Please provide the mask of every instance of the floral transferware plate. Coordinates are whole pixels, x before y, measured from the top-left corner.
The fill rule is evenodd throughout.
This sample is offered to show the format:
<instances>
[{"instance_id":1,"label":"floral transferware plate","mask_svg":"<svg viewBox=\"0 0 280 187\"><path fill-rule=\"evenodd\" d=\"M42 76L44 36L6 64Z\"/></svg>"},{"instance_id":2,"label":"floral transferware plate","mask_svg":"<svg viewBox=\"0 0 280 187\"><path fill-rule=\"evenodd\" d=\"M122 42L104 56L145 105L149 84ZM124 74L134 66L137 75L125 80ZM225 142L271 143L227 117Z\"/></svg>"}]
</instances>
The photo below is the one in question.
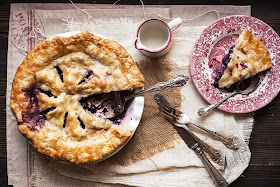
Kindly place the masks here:
<instances>
[{"instance_id":1,"label":"floral transferware plate","mask_svg":"<svg viewBox=\"0 0 280 187\"><path fill-rule=\"evenodd\" d=\"M224 17L214 22L204 30L196 42L191 57L190 68L192 79L198 91L203 97L206 100L210 103L212 103L222 98L228 94L228 92L218 89L213 86L213 80L211 76L213 72L221 63L221 59L217 59L226 54L233 45L241 32L246 28L264 43L267 48L273 63L273 67L260 75L261 79L258 88L252 93L248 95L237 95L227 100L218 107L221 110L233 113L248 113L260 109L272 101L276 97L280 90L280 55L278 55L280 48L280 39L278 35L269 25L258 19L253 17L240 15L232 15L234 16Z\"/></svg>"}]
</instances>

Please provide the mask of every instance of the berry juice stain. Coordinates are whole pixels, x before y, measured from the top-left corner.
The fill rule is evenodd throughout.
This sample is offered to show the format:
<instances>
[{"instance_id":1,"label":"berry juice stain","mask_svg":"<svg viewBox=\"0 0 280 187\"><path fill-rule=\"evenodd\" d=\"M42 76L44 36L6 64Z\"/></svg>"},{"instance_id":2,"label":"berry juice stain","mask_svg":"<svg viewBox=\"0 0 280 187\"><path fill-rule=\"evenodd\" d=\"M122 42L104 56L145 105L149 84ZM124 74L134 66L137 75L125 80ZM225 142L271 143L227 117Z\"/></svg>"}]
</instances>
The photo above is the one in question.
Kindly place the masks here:
<instances>
[{"instance_id":1,"label":"berry juice stain","mask_svg":"<svg viewBox=\"0 0 280 187\"><path fill-rule=\"evenodd\" d=\"M39 105L38 94L41 93L45 94L50 97L56 97L49 91L42 90L37 84L34 84L29 87L30 88L23 89L24 94L26 98L26 103L27 101L28 105L25 111L22 112L22 117L23 123L27 124L28 128L32 131L35 131L44 127L47 113L51 112L51 111L55 110L56 107L51 107L45 110L41 111Z\"/></svg>"},{"instance_id":2,"label":"berry juice stain","mask_svg":"<svg viewBox=\"0 0 280 187\"><path fill-rule=\"evenodd\" d=\"M28 106L26 110L22 112L22 118L23 122L27 124L28 128L32 131L34 131L38 129L38 127L41 128L43 128L45 123L46 117L46 115L40 111L39 105L39 101L37 97L37 96L40 92L40 89L37 84L33 84L32 86L23 90L28 103Z\"/></svg>"}]
</instances>

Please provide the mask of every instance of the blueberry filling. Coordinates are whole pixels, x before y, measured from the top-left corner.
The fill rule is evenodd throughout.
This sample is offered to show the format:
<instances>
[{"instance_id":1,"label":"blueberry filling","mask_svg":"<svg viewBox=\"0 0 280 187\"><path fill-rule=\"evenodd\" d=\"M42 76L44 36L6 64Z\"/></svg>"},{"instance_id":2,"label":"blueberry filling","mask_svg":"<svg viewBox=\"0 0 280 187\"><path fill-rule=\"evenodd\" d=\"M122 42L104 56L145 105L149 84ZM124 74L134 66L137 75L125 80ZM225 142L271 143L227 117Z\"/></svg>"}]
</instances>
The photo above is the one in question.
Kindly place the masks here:
<instances>
[{"instance_id":1,"label":"blueberry filling","mask_svg":"<svg viewBox=\"0 0 280 187\"><path fill-rule=\"evenodd\" d=\"M244 64L243 60L240 64L242 68L243 69L245 69L249 67L245 64Z\"/></svg>"},{"instance_id":2,"label":"blueberry filling","mask_svg":"<svg viewBox=\"0 0 280 187\"><path fill-rule=\"evenodd\" d=\"M55 66L55 67L60 78L63 83L63 73L59 66Z\"/></svg>"},{"instance_id":3,"label":"blueberry filling","mask_svg":"<svg viewBox=\"0 0 280 187\"><path fill-rule=\"evenodd\" d=\"M90 112L94 114L95 113L100 112L104 114L105 115L109 112L109 108L112 109L113 109L117 106L115 106L109 103L113 103L113 100L111 99L104 99L99 97L101 96L97 95L94 98L95 94L92 98L92 96L88 98L82 98L80 101L80 103L84 109L89 111Z\"/></svg>"},{"instance_id":4,"label":"blueberry filling","mask_svg":"<svg viewBox=\"0 0 280 187\"><path fill-rule=\"evenodd\" d=\"M85 125L82 120L78 117L79 118L77 118L80 123L80 126L84 129L85 129Z\"/></svg>"},{"instance_id":5,"label":"blueberry filling","mask_svg":"<svg viewBox=\"0 0 280 187\"><path fill-rule=\"evenodd\" d=\"M107 77L113 75L111 73L107 71L106 74Z\"/></svg>"},{"instance_id":6,"label":"blueberry filling","mask_svg":"<svg viewBox=\"0 0 280 187\"><path fill-rule=\"evenodd\" d=\"M44 117L46 116L40 115L35 115L37 116L32 116L34 117L30 120L28 126L27 124L28 128L32 131L34 131L38 130L38 126L39 128L43 128L45 123L46 118Z\"/></svg>"},{"instance_id":7,"label":"blueberry filling","mask_svg":"<svg viewBox=\"0 0 280 187\"><path fill-rule=\"evenodd\" d=\"M218 83L222 76L224 72L227 67L227 66L231 59L231 55L233 52L233 48L236 46L232 46L229 51L228 54L225 55L222 61L222 64L213 72L212 77L214 79L214 83L213 84L215 88L219 88L219 84ZM239 90L244 90L248 88L251 84L251 78L249 78L237 82L232 85L228 88L222 88L225 90L231 92L235 90L238 87ZM241 62L240 65L243 68L241 69L245 69L249 67L243 62ZM239 66L237 63L236 65L237 69ZM236 57L239 58L239 56ZM231 74L232 76L232 71Z\"/></svg>"},{"instance_id":8,"label":"blueberry filling","mask_svg":"<svg viewBox=\"0 0 280 187\"><path fill-rule=\"evenodd\" d=\"M92 71L88 71L87 75L78 83L78 85L83 83L87 81L91 75L95 75L94 74Z\"/></svg>"},{"instance_id":9,"label":"blueberry filling","mask_svg":"<svg viewBox=\"0 0 280 187\"><path fill-rule=\"evenodd\" d=\"M107 107L106 109L105 107L102 111L102 113L107 113L108 111Z\"/></svg>"},{"instance_id":10,"label":"blueberry filling","mask_svg":"<svg viewBox=\"0 0 280 187\"><path fill-rule=\"evenodd\" d=\"M49 91L44 90L40 88L39 87L40 92L46 94L47 96L56 98L56 96L55 96Z\"/></svg>"},{"instance_id":11,"label":"blueberry filling","mask_svg":"<svg viewBox=\"0 0 280 187\"><path fill-rule=\"evenodd\" d=\"M114 124L119 125L121 124L123 117L124 119L125 114L123 112L122 114L118 114L114 117L110 118L107 118L114 123Z\"/></svg>"},{"instance_id":12,"label":"blueberry filling","mask_svg":"<svg viewBox=\"0 0 280 187\"><path fill-rule=\"evenodd\" d=\"M212 75L212 77L214 80L214 84L213 84L215 88L219 88L219 84L218 83L222 76L224 72L227 67L227 66L231 59L231 55L233 52L233 50L234 46L232 46L227 54L223 57L222 64L216 69L214 71Z\"/></svg>"},{"instance_id":13,"label":"blueberry filling","mask_svg":"<svg viewBox=\"0 0 280 187\"><path fill-rule=\"evenodd\" d=\"M92 106L88 107L88 110L92 113L96 113L97 109L98 108L94 105L90 105Z\"/></svg>"},{"instance_id":14,"label":"blueberry filling","mask_svg":"<svg viewBox=\"0 0 280 187\"><path fill-rule=\"evenodd\" d=\"M88 109L89 108L88 104L88 100L91 98L87 97L82 97L79 102L80 102L80 103L83 108L84 109Z\"/></svg>"},{"instance_id":15,"label":"blueberry filling","mask_svg":"<svg viewBox=\"0 0 280 187\"><path fill-rule=\"evenodd\" d=\"M114 93L108 93L106 94L99 94L93 95L86 97L81 98L80 101L79 101L84 110L85 110L99 117L107 119L118 125L121 124L124 114L116 114L114 111L116 103L113 101L112 96L109 95ZM115 117L110 117L110 116L114 116ZM123 92L124 94L127 92Z\"/></svg>"},{"instance_id":16,"label":"blueberry filling","mask_svg":"<svg viewBox=\"0 0 280 187\"><path fill-rule=\"evenodd\" d=\"M56 108L57 107L51 107L41 112L44 116L45 115Z\"/></svg>"},{"instance_id":17,"label":"blueberry filling","mask_svg":"<svg viewBox=\"0 0 280 187\"><path fill-rule=\"evenodd\" d=\"M239 87L237 88L242 91L247 89L251 84L251 82L253 78L254 77L250 77L241 81L237 82L235 87Z\"/></svg>"},{"instance_id":18,"label":"blueberry filling","mask_svg":"<svg viewBox=\"0 0 280 187\"><path fill-rule=\"evenodd\" d=\"M26 96L28 100L34 102L32 101L37 102L38 102L37 96L40 90L38 86L36 85L38 84L35 84L31 85L31 87L24 89L23 90L25 94L25 96Z\"/></svg>"},{"instance_id":19,"label":"blueberry filling","mask_svg":"<svg viewBox=\"0 0 280 187\"><path fill-rule=\"evenodd\" d=\"M23 91L27 100L28 105L25 112L24 110L22 113L22 117L23 123L26 123L29 129L32 131L38 130L38 128L43 128L46 120L46 117L47 113L48 113L56 108L57 107L51 107L47 109L42 111L40 110L39 105L38 95L40 92L45 94L49 96L50 97L56 97L50 92L42 89L36 84L34 84L29 87L30 88L23 89Z\"/></svg>"},{"instance_id":20,"label":"blueberry filling","mask_svg":"<svg viewBox=\"0 0 280 187\"><path fill-rule=\"evenodd\" d=\"M33 84L32 86L23 90L27 99L28 105L25 112L24 110L22 113L22 117L23 123L26 123L29 129L33 131L37 130L38 126L40 128L43 128L46 119L46 115L40 111L39 106L39 101L37 97L37 96L40 91L39 86L38 88L37 84Z\"/></svg>"},{"instance_id":21,"label":"blueberry filling","mask_svg":"<svg viewBox=\"0 0 280 187\"><path fill-rule=\"evenodd\" d=\"M68 113L67 111L64 117L64 119L63 128L67 127L66 126L67 119Z\"/></svg>"}]
</instances>

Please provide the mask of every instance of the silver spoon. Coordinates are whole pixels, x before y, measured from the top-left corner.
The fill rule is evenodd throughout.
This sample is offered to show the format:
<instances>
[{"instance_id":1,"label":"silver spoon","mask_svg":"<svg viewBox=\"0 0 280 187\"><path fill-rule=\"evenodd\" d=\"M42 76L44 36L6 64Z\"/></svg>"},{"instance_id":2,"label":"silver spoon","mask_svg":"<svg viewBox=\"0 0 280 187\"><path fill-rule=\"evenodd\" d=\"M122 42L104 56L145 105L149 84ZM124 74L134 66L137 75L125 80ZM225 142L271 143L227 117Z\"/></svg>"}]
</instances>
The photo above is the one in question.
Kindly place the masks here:
<instances>
[{"instance_id":1,"label":"silver spoon","mask_svg":"<svg viewBox=\"0 0 280 187\"><path fill-rule=\"evenodd\" d=\"M204 108L200 108L198 111L198 115L201 116L205 116L209 114L212 110L213 109L217 107L225 101L231 97L232 97L238 94L247 95L253 92L258 87L259 83L259 76L256 76L251 79L251 83L249 87L243 90L242 90L238 87L231 93L226 96L223 98L217 101L212 104L211 104Z\"/></svg>"},{"instance_id":2,"label":"silver spoon","mask_svg":"<svg viewBox=\"0 0 280 187\"><path fill-rule=\"evenodd\" d=\"M115 109L114 110L115 115L117 114L121 114L124 110L124 108L126 101L138 96L143 95L146 93L163 90L164 89L168 87L180 87L185 85L189 79L189 77L185 75L177 75L177 76L165 82L160 82L144 90L139 91L124 97L121 97L120 93L119 92L115 92L116 100L117 104ZM113 117L115 116L110 116L110 118Z\"/></svg>"}]
</instances>

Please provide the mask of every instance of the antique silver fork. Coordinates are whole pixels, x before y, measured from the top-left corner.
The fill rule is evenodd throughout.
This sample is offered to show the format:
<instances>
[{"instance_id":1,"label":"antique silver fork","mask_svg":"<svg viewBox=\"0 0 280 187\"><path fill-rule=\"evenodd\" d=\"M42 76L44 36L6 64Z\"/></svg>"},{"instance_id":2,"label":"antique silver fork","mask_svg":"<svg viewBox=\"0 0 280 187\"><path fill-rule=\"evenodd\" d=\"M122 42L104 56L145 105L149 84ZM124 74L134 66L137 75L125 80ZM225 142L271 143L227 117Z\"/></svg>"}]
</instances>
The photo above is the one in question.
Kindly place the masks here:
<instances>
[{"instance_id":1,"label":"antique silver fork","mask_svg":"<svg viewBox=\"0 0 280 187\"><path fill-rule=\"evenodd\" d=\"M173 118L173 117L170 116L168 112L166 112L166 108L171 108L173 109L164 97L160 94L155 94L154 98L156 102L161 113L165 115L166 119L174 125L177 126L181 126L179 127L183 128L189 132L195 139L203 149L205 151L206 151L213 161L218 164L223 166L225 162L224 158L222 156L219 151L215 149L200 139L193 133L190 130L185 124L176 123Z\"/></svg>"},{"instance_id":2,"label":"antique silver fork","mask_svg":"<svg viewBox=\"0 0 280 187\"><path fill-rule=\"evenodd\" d=\"M215 139L222 142L225 146L231 149L237 149L240 147L239 146L236 140L232 139L234 138L227 137L221 134L194 123L191 122L187 115L179 110L172 107L164 97L160 94L155 94L155 98L158 97L158 98L162 97L161 99L163 102L159 105L159 109L166 117L170 118L173 122L178 123L184 125L191 125L196 127L206 132L212 136Z\"/></svg>"}]
</instances>

